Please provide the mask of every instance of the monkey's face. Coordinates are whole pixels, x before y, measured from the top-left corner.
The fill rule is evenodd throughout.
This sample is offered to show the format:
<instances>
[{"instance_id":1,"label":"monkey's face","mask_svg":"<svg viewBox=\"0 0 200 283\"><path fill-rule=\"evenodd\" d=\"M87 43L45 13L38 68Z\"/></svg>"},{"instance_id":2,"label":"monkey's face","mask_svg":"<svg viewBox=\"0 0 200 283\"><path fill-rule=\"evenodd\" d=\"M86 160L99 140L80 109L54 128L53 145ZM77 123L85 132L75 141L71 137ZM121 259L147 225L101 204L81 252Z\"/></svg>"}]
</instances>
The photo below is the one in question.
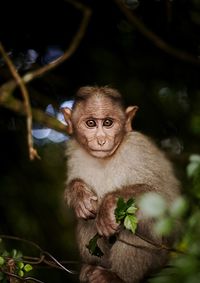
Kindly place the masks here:
<instances>
[{"instance_id":1,"label":"monkey's face","mask_svg":"<svg viewBox=\"0 0 200 283\"><path fill-rule=\"evenodd\" d=\"M88 152L93 156L99 158L105 158L111 156L116 150L120 144L123 137L123 130L120 126L119 122L113 118L109 117L101 118L93 117L89 117L84 119L79 123L78 130L78 135L77 139Z\"/></svg>"},{"instance_id":2,"label":"monkey's face","mask_svg":"<svg viewBox=\"0 0 200 283\"><path fill-rule=\"evenodd\" d=\"M124 136L125 132L125 115L121 108L117 107L112 103L108 100L104 101L100 100L101 101L94 101L91 103L85 105L79 109L79 113L78 115L75 113L73 121L74 130L74 134L78 142L93 156L99 158L105 158L113 155L116 150L119 146Z\"/></svg>"}]
</instances>

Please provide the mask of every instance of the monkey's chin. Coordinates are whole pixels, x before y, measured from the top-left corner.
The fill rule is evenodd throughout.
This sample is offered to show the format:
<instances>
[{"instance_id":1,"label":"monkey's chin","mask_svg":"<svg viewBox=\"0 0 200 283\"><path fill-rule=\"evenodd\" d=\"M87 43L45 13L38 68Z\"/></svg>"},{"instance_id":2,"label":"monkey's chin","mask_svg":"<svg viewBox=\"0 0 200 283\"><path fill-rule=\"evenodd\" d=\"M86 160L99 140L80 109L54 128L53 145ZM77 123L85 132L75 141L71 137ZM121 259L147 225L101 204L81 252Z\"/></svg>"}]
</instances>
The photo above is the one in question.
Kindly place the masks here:
<instances>
[{"instance_id":1,"label":"monkey's chin","mask_svg":"<svg viewBox=\"0 0 200 283\"><path fill-rule=\"evenodd\" d=\"M106 158L112 155L112 152L110 151L99 151L91 150L90 153L93 157L104 159L102 158Z\"/></svg>"},{"instance_id":2,"label":"monkey's chin","mask_svg":"<svg viewBox=\"0 0 200 283\"><path fill-rule=\"evenodd\" d=\"M96 150L90 149L89 151L90 155L92 155L94 157L104 159L109 157L113 155L116 149L115 147L114 149L110 150Z\"/></svg>"}]
</instances>

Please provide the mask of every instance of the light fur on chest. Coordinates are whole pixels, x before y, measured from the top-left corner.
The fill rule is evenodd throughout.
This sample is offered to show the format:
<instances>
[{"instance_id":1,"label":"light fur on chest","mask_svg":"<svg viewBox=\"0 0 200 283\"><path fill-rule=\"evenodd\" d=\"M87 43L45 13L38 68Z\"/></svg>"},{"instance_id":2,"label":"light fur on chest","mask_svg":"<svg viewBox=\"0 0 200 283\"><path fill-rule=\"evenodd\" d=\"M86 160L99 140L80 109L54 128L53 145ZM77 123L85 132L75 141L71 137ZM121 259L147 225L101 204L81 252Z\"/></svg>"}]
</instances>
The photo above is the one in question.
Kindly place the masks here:
<instances>
[{"instance_id":1,"label":"light fur on chest","mask_svg":"<svg viewBox=\"0 0 200 283\"><path fill-rule=\"evenodd\" d=\"M68 174L68 178L67 183L77 178L81 179L93 189L97 196L101 198L104 194L125 186L144 183L156 187L163 187L170 182L174 182L171 172L171 166L157 147L151 145L151 151L147 150L149 141L146 137L139 133L135 132L128 135L123 144L110 159L100 159L92 157L73 140L69 143L67 152L68 162L67 160ZM140 146L142 139L143 147ZM166 174L161 173L166 171Z\"/></svg>"}]
</instances>

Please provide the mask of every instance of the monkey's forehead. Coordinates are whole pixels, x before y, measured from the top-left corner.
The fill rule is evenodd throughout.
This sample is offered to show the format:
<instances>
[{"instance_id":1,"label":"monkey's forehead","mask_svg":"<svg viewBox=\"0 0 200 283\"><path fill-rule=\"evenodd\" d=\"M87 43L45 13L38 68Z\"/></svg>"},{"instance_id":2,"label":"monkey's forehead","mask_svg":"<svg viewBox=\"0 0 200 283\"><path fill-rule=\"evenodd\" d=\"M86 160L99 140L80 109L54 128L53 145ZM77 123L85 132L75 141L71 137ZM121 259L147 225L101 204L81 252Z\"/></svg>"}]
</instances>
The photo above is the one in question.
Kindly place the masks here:
<instances>
[{"instance_id":1,"label":"monkey's forehead","mask_svg":"<svg viewBox=\"0 0 200 283\"><path fill-rule=\"evenodd\" d=\"M109 111L111 110L109 109L103 108L105 109L99 109L95 111L92 109L85 109L85 111L81 111L77 113L77 112L73 114L74 118L76 116L83 119L89 117L91 117L97 119L104 119L106 117L110 117L117 118L124 117L124 113L119 113L119 111L115 111L113 108L113 111Z\"/></svg>"},{"instance_id":2,"label":"monkey's forehead","mask_svg":"<svg viewBox=\"0 0 200 283\"><path fill-rule=\"evenodd\" d=\"M77 106L72 113L72 117L75 119L84 119L88 118L103 119L106 117L110 117L116 119L124 119L125 117L125 113L120 107L113 104L107 103L87 103L83 105L77 105Z\"/></svg>"}]
</instances>

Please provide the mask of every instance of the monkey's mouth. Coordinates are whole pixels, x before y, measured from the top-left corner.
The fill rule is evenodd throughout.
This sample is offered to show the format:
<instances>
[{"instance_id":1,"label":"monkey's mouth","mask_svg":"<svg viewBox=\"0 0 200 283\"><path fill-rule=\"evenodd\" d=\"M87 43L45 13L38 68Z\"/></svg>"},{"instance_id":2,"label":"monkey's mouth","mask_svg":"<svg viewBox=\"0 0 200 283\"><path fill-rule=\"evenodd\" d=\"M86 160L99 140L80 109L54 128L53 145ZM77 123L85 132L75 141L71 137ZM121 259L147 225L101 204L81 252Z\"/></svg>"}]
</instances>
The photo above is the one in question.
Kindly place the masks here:
<instances>
[{"instance_id":1,"label":"monkey's mouth","mask_svg":"<svg viewBox=\"0 0 200 283\"><path fill-rule=\"evenodd\" d=\"M91 149L91 151L96 152L110 152L112 150L108 150L96 149L98 150L94 149Z\"/></svg>"},{"instance_id":2,"label":"monkey's mouth","mask_svg":"<svg viewBox=\"0 0 200 283\"><path fill-rule=\"evenodd\" d=\"M115 152L116 148L115 146L113 149L113 147L109 149L98 149L90 148L90 150L89 150L91 155L98 158L103 158L110 157Z\"/></svg>"},{"instance_id":3,"label":"monkey's mouth","mask_svg":"<svg viewBox=\"0 0 200 283\"><path fill-rule=\"evenodd\" d=\"M119 145L119 143L115 143L117 144L110 144L109 146L109 144L102 146L96 146L91 144L90 146L88 143L88 147L87 149L90 153L92 155L95 157L104 158L111 156L115 152Z\"/></svg>"}]
</instances>

